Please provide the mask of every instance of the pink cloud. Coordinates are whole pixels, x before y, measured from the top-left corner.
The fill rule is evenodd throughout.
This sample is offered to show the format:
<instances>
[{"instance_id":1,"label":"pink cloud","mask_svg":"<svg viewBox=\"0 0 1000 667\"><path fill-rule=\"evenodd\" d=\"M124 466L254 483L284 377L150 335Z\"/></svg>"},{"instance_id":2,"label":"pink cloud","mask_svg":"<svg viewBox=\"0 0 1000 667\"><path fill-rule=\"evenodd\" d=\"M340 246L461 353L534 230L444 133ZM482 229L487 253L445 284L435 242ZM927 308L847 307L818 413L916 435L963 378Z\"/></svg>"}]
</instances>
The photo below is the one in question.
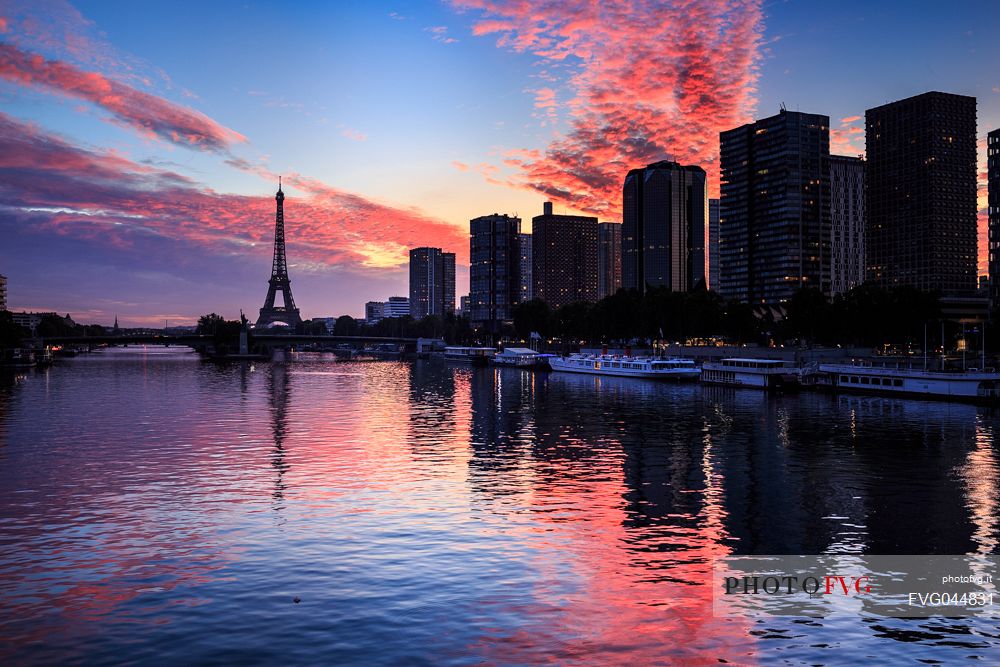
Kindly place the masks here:
<instances>
[{"instance_id":1,"label":"pink cloud","mask_svg":"<svg viewBox=\"0 0 1000 667\"><path fill-rule=\"evenodd\" d=\"M469 167L468 165L462 162L458 161L452 161L451 163L453 167L460 171L468 171Z\"/></svg>"},{"instance_id":2,"label":"pink cloud","mask_svg":"<svg viewBox=\"0 0 1000 667\"><path fill-rule=\"evenodd\" d=\"M528 2L521 0L452 0L457 7L479 11L483 18L473 26L473 35L498 34L497 46L537 55L544 65L567 64L572 73L566 83L575 95L566 105L570 112L570 131L556 138L538 155L513 150L504 156L504 162L515 171L508 184L537 192L574 208L615 219L620 215L622 179L630 168L668 157L703 166L710 172L712 192L717 192L718 133L748 121L754 105L763 18L759 0L689 2L673 8L651 0L589 2L585 0Z\"/></svg>"},{"instance_id":3,"label":"pink cloud","mask_svg":"<svg viewBox=\"0 0 1000 667\"><path fill-rule=\"evenodd\" d=\"M87 150L0 113L0 210L19 224L31 224L39 231L95 241L120 250L137 249L140 241L151 236L171 242L194 244L202 250L222 255L268 255L272 240L274 201L271 193L254 196L218 193L175 172L135 163L113 152ZM407 264L407 248L432 241L458 254L459 262L467 262L468 237L464 230L411 209L400 208L338 189L299 174L285 176L289 259L294 264L321 269L332 267L359 270L398 268Z\"/></svg>"},{"instance_id":4,"label":"pink cloud","mask_svg":"<svg viewBox=\"0 0 1000 667\"><path fill-rule=\"evenodd\" d=\"M841 124L839 128L830 127L830 150L832 154L850 155L851 156L865 154L864 137L865 128L856 124L861 121L863 117L855 115L842 118L840 122Z\"/></svg>"},{"instance_id":5,"label":"pink cloud","mask_svg":"<svg viewBox=\"0 0 1000 667\"><path fill-rule=\"evenodd\" d=\"M448 29L446 26L433 26L431 27L425 28L425 31L431 33L433 40L447 44L456 43L458 40L447 35Z\"/></svg>"},{"instance_id":6,"label":"pink cloud","mask_svg":"<svg viewBox=\"0 0 1000 667\"><path fill-rule=\"evenodd\" d=\"M353 141L362 142L366 141L368 137L365 133L359 131L352 128L346 128L341 131L341 135Z\"/></svg>"},{"instance_id":7,"label":"pink cloud","mask_svg":"<svg viewBox=\"0 0 1000 667\"><path fill-rule=\"evenodd\" d=\"M136 89L95 72L87 72L65 62L48 60L39 55L26 52L10 44L0 44L0 76L15 83L44 89L90 102L110 112L119 123L136 129L147 136L160 138L179 145L221 152L227 151L232 144L246 141L245 137L198 112Z\"/></svg>"}]
</instances>

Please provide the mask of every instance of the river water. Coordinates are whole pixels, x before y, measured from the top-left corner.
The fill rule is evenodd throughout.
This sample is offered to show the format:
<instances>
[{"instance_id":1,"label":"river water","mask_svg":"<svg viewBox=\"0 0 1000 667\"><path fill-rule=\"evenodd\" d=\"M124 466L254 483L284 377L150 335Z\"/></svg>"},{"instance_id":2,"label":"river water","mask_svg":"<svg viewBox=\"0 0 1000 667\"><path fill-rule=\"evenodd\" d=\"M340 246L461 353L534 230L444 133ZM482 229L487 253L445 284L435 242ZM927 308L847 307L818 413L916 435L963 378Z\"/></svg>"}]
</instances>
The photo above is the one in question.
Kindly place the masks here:
<instances>
[{"instance_id":1,"label":"river water","mask_svg":"<svg viewBox=\"0 0 1000 667\"><path fill-rule=\"evenodd\" d=\"M286 365L211 365L184 350L134 347L77 357L45 371L0 380L0 663L424 664L793 664L997 662L1000 658L1000 621L995 619L729 618L712 615L711 560L729 554L993 554L1000 538L999 414L985 408L946 403L810 394L777 397L750 390L455 366L442 361L341 363L329 356L301 355Z\"/></svg>"}]
</instances>

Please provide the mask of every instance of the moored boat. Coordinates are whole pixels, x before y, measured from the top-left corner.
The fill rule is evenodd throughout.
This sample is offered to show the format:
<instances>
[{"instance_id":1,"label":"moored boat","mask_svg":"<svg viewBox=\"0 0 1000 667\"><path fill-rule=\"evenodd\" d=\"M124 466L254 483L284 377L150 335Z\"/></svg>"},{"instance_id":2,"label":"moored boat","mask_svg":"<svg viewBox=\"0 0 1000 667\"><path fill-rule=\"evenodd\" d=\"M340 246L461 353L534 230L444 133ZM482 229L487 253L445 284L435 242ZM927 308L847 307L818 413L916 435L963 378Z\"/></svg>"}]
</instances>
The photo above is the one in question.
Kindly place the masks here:
<instances>
[{"instance_id":1,"label":"moored boat","mask_svg":"<svg viewBox=\"0 0 1000 667\"><path fill-rule=\"evenodd\" d=\"M880 365L865 362L852 364L819 364L818 371L826 381L821 386L837 391L841 391L976 402L1000 402L1000 373L992 370L941 371L898 366Z\"/></svg>"},{"instance_id":2,"label":"moored boat","mask_svg":"<svg viewBox=\"0 0 1000 667\"><path fill-rule=\"evenodd\" d=\"M494 355L492 359L493 363L498 366L507 366L523 368L535 368L539 354L530 348L508 347Z\"/></svg>"},{"instance_id":3,"label":"moored boat","mask_svg":"<svg viewBox=\"0 0 1000 667\"><path fill-rule=\"evenodd\" d=\"M488 347L465 347L453 346L445 348L445 358L450 361L465 363L469 363L475 366L485 366L495 354L495 349Z\"/></svg>"},{"instance_id":4,"label":"moored boat","mask_svg":"<svg viewBox=\"0 0 1000 667\"><path fill-rule=\"evenodd\" d=\"M651 379L676 380L693 380L699 376L700 371L691 359L642 357L607 355L575 354L567 357L554 357L548 360L552 370L556 371Z\"/></svg>"},{"instance_id":5,"label":"moored boat","mask_svg":"<svg viewBox=\"0 0 1000 667\"><path fill-rule=\"evenodd\" d=\"M774 390L782 390L797 389L800 384L800 371L790 363L779 359L727 358L718 361L704 362L700 379L703 383Z\"/></svg>"}]
</instances>

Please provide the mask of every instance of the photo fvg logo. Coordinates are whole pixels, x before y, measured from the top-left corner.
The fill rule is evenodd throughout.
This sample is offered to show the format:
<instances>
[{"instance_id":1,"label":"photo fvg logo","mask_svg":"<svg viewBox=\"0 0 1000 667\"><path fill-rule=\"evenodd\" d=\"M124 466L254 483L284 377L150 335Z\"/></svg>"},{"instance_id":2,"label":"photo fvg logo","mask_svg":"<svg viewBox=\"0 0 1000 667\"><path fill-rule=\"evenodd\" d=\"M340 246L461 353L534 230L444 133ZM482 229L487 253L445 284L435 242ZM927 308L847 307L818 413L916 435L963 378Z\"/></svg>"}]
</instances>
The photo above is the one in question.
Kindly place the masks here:
<instances>
[{"instance_id":1,"label":"photo fvg logo","mask_svg":"<svg viewBox=\"0 0 1000 667\"><path fill-rule=\"evenodd\" d=\"M857 576L841 575L807 576L802 577L790 575L784 576L771 575L767 576L754 576L749 575L741 577L725 577L724 588L726 595L789 595L804 593L811 596L824 595L835 595L854 596L870 594L872 581L868 575Z\"/></svg>"}]
</instances>

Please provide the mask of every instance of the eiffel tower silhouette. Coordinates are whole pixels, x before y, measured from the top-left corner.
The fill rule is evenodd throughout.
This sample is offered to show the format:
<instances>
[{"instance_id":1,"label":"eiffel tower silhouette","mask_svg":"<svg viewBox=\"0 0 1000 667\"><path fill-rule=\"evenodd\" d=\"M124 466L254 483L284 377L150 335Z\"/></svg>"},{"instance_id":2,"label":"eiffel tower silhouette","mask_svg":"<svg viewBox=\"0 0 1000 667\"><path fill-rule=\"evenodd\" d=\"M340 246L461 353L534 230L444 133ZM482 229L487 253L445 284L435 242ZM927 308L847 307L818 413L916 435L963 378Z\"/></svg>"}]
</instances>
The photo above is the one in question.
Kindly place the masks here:
<instances>
[{"instance_id":1,"label":"eiffel tower silhouette","mask_svg":"<svg viewBox=\"0 0 1000 667\"><path fill-rule=\"evenodd\" d=\"M272 268L272 273L266 298L256 323L257 328L269 327L277 323L282 323L294 329L302 322L299 311L295 306L291 290L286 261L283 210L284 194L281 189L280 176L279 179L279 188L276 194L276 212L274 250ZM282 293L283 306L275 306L275 298L278 291Z\"/></svg>"}]
</instances>

